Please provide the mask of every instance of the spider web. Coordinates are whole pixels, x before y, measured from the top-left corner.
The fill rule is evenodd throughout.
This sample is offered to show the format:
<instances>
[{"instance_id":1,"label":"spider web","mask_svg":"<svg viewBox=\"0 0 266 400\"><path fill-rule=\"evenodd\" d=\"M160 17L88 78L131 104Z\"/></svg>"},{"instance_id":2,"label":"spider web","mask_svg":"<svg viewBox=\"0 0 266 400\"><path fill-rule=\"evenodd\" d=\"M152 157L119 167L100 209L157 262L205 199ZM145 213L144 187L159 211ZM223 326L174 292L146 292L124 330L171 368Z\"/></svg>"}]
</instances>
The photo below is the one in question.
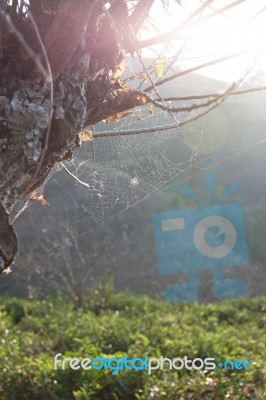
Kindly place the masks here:
<instances>
[{"instance_id":1,"label":"spider web","mask_svg":"<svg viewBox=\"0 0 266 400\"><path fill-rule=\"evenodd\" d=\"M146 198L151 194L166 187L171 182L179 182L223 159L228 152L240 151L238 142L235 147L227 140L228 130L223 125L223 115L215 114L215 122L212 126L209 121L209 114L205 117L192 121L203 111L195 109L189 112L180 112L173 114L157 107L144 106L136 108L119 120L97 123L89 134L93 136L93 140L83 142L73 161L64 163L64 167L75 183L75 187L78 191L82 190L83 194L75 200L75 190L70 193L75 202L76 212L70 225L86 220L88 228L84 233L124 211ZM124 72L120 78L127 87L140 90L156 79L154 72L147 72L154 70L155 59L144 59L138 62L129 58ZM195 88L199 93L206 92L206 78L196 74L191 79L191 76L172 81L170 85L163 85L161 93L154 89L152 95L165 97L178 94L189 95ZM169 104L181 107L192 105L194 100L180 100ZM212 90L225 90L226 85L214 80ZM171 126L171 129L159 130L166 126ZM173 73L173 67L164 77ZM210 131L206 137L205 133L206 128ZM61 182L58 176L56 184ZM186 124L183 123L192 120Z\"/></svg>"},{"instance_id":2,"label":"spider web","mask_svg":"<svg viewBox=\"0 0 266 400\"><path fill-rule=\"evenodd\" d=\"M118 121L97 124L94 128L93 133L94 140L83 143L72 164L65 164L71 174L75 176L77 184L84 182L83 189L86 195L81 204L77 205L78 211L77 220L93 218L97 223L101 223L128 209L156 191L165 187L172 181L179 182L198 172L212 165L241 150L241 146L227 138L228 130L223 124L223 117L216 116L216 123L212 127L212 139L204 134L209 122L209 115L200 119L181 126L186 120L192 120L205 109L194 109L189 112L180 112L173 114L156 107L150 108L143 106L136 109L130 114ZM156 58L152 59L145 59L137 52L136 59L128 58L121 79L127 87L140 90L148 86L153 88L150 94L157 98L196 94L207 94L209 83L203 76L190 74L177 79L156 88L154 82L168 77L177 72L176 61L180 62L180 56L186 64L186 51L189 43L178 43L179 49L170 49L164 44L155 48ZM165 73L158 79L155 73L156 61L167 59ZM192 106L195 100L184 101L180 100L169 105L180 106ZM225 91L227 85L221 83L211 89L220 92ZM245 80L245 74L249 73L246 65L243 72L240 67L238 78ZM156 128L176 123L175 127L164 131ZM155 128L150 133L146 130ZM208 58L208 54L204 53L203 56ZM196 59L196 66L200 61ZM135 134L128 134L134 130ZM244 147L250 145L246 143Z\"/></svg>"},{"instance_id":3,"label":"spider web","mask_svg":"<svg viewBox=\"0 0 266 400\"><path fill-rule=\"evenodd\" d=\"M87 183L87 202L82 205L83 211L96 217L102 222L137 203L164 185L169 181L195 164L197 157L197 145L193 149L187 145L182 138L181 127L165 132L145 133L132 136L115 136L103 138L97 138L97 131L104 128L111 132L118 130L129 130L137 119L134 115L120 124L119 129L114 123L110 123L107 127L97 126L94 132L95 137L94 141L85 143L77 155L73 164L70 168L73 173L80 180ZM151 126L166 122L167 114L161 111L155 116L145 116L143 122L148 122ZM203 131L196 131L201 136Z\"/></svg>"},{"instance_id":4,"label":"spider web","mask_svg":"<svg viewBox=\"0 0 266 400\"><path fill-rule=\"evenodd\" d=\"M66 162L65 166L71 175L76 178L77 186L81 185L86 194L83 203L78 205L79 213L79 219L93 217L99 224L136 204L154 192L163 187L170 181L180 176L184 177L187 172L193 168L197 168L197 164L208 152L205 145L203 136L204 128L204 118L196 122L192 122L182 127L179 124L196 115L196 111L188 113L180 112L173 115L156 107L143 106L137 108L120 120L106 123L102 122L93 127L93 140L82 142L81 148L76 154L72 162ZM126 76L141 76L129 62L127 66ZM129 80L127 86L133 88L142 88L143 80L139 84L136 78L131 85ZM179 91L185 88L186 82L174 84ZM162 131L155 127L172 126L176 123L176 127ZM179 106L188 105L188 102L178 101ZM149 129L154 130L150 132L144 132ZM154 64L154 60L149 61Z\"/></svg>"},{"instance_id":5,"label":"spider web","mask_svg":"<svg viewBox=\"0 0 266 400\"><path fill-rule=\"evenodd\" d=\"M49 242L46 251L46 255L42 256L44 268L50 258L49 264L60 257L61 251L66 246L64 237L66 232L71 230L80 237L88 238L97 231L98 226L145 199L154 192L185 180L244 151L258 144L259 140L240 143L227 131L227 127L223 125L223 112L219 108L214 111L215 117L212 122L211 114L182 126L178 125L174 128L163 131L155 127L173 125L173 118L169 113L157 108L151 109L145 106L137 108L130 114L120 120L107 123L102 122L93 127L93 140L83 142L73 161L64 164L69 174L61 168L55 172L48 183L50 193L56 193L53 202L58 205L57 193L66 193L62 205L63 210L59 219L65 219L66 224L62 227L59 220L54 223L58 224L55 243ZM17 279L27 270L34 268L23 262L14 272L12 279ZM180 113L174 114L179 123L196 115L198 111L194 111L190 113ZM180 82L173 87L183 94L187 94L187 81ZM45 234L45 221L38 221L39 236ZM185 101L178 101L179 106L185 105ZM85 273L83 269L81 273L81 280ZM36 262L31 258L30 264ZM144 132L149 128L152 132Z\"/></svg>"}]
</instances>

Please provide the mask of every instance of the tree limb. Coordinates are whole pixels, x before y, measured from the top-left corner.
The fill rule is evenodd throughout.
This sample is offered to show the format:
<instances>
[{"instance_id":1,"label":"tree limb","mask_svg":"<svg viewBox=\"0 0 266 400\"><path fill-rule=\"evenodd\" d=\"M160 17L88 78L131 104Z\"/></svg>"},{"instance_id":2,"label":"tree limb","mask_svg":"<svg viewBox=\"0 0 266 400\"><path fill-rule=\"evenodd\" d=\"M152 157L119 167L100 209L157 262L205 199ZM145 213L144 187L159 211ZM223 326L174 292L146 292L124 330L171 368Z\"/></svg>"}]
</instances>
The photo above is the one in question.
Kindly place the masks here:
<instances>
[{"instance_id":1,"label":"tree limb","mask_svg":"<svg viewBox=\"0 0 266 400\"><path fill-rule=\"evenodd\" d=\"M162 99L166 102L173 101L184 101L188 100L205 99L213 97L218 97L221 95L218 93L210 93L212 94L200 95L183 96L177 97L166 97ZM258 87L246 89L235 91L229 94L229 96L240 95L245 94L262 91L266 90L266 86L260 86L262 87ZM158 103L162 100L159 98L155 99Z\"/></svg>"},{"instance_id":2,"label":"tree limb","mask_svg":"<svg viewBox=\"0 0 266 400\"><path fill-rule=\"evenodd\" d=\"M205 8L214 0L210 0L203 5L192 14L180 25L179 25L174 29L170 31L159 36L158 35L152 38L143 41L139 41L137 44L138 49L139 48L143 48L148 47L164 42L166 42L172 39L181 31L188 28L192 23L192 21L197 14L203 11L201 10ZM216 11L201 18L200 23L204 22L209 19L221 13L238 5L247 0L238 0L226 6L221 9Z\"/></svg>"},{"instance_id":3,"label":"tree limb","mask_svg":"<svg viewBox=\"0 0 266 400\"><path fill-rule=\"evenodd\" d=\"M154 0L140 0L135 7L132 13L129 18L129 23L132 27L135 34L138 32L142 25L145 20L149 14L150 9L154 2Z\"/></svg>"},{"instance_id":4,"label":"tree limb","mask_svg":"<svg viewBox=\"0 0 266 400\"><path fill-rule=\"evenodd\" d=\"M252 51L250 50L245 50L240 52L231 54L228 55L202 64L200 64L194 67L189 68L177 73L163 79L154 83L156 87L177 78L196 71L228 60L234 58L236 58L249 53ZM144 89L144 92L148 92L153 89L152 85Z\"/></svg>"}]
</instances>

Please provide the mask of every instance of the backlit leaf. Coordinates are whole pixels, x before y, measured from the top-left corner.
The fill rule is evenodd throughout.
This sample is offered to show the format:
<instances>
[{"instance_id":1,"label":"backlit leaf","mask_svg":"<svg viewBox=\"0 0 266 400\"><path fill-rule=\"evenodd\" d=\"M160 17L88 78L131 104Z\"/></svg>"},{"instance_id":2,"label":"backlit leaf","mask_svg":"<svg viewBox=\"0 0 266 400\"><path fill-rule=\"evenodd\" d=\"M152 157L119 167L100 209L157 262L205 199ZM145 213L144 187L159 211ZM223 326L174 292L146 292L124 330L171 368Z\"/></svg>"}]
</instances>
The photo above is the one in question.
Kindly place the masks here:
<instances>
[{"instance_id":1,"label":"backlit leaf","mask_svg":"<svg viewBox=\"0 0 266 400\"><path fill-rule=\"evenodd\" d=\"M106 124L107 123L114 121L118 121L125 117L126 116L132 113L134 111L130 111L128 112L120 113L116 113L110 116L103 120Z\"/></svg>"},{"instance_id":2,"label":"backlit leaf","mask_svg":"<svg viewBox=\"0 0 266 400\"><path fill-rule=\"evenodd\" d=\"M167 57L160 57L156 59L155 66L155 71L157 78L160 78L164 76L165 70L168 63L168 61Z\"/></svg>"},{"instance_id":3,"label":"backlit leaf","mask_svg":"<svg viewBox=\"0 0 266 400\"><path fill-rule=\"evenodd\" d=\"M123 59L117 68L113 75L114 78L118 78L122 75L125 70L126 66L126 61L127 60Z\"/></svg>"},{"instance_id":4,"label":"backlit leaf","mask_svg":"<svg viewBox=\"0 0 266 400\"><path fill-rule=\"evenodd\" d=\"M93 140L93 136L91 131L84 131L83 133L82 131L81 137L81 141L83 142L87 141L91 141Z\"/></svg>"},{"instance_id":5,"label":"backlit leaf","mask_svg":"<svg viewBox=\"0 0 266 400\"><path fill-rule=\"evenodd\" d=\"M39 202L42 206L49 206L48 202L44 199L43 195L38 196L36 195L32 195L30 198L30 200Z\"/></svg>"}]
</instances>

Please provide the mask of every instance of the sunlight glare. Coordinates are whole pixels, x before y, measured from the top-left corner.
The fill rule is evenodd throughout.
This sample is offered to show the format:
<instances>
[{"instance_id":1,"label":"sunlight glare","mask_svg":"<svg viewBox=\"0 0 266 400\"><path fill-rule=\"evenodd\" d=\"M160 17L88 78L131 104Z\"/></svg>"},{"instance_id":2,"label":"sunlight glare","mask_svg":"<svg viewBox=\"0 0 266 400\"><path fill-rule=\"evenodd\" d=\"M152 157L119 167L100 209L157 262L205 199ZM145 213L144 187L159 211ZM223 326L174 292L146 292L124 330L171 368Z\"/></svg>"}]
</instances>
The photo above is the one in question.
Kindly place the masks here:
<instances>
[{"instance_id":1,"label":"sunlight glare","mask_svg":"<svg viewBox=\"0 0 266 400\"><path fill-rule=\"evenodd\" d=\"M263 52L266 48L266 5L264 0L251 1L247 0L245 2L225 12L198 24L192 23L188 29L171 40L171 44L167 50L167 56L170 57L180 48L185 39L185 48L178 64L182 68L189 68L196 63L203 62L245 50L251 50L250 55L237 58L215 66L206 68L202 73L222 80L231 81L238 78L253 59L257 51ZM152 10L152 18L161 34L173 29L182 22L185 18L202 5L202 1L184 1L181 7L173 0L169 2L169 7L166 11L161 2L156 2ZM232 1L219 0L212 3L212 8L205 10L203 16L207 15L232 3ZM256 68L257 69L266 70L266 58L264 54ZM145 39L152 36L152 33L144 33ZM158 51L162 51L162 46L157 46ZM154 58L154 52L155 48L153 48L153 55L150 53Z\"/></svg>"}]
</instances>

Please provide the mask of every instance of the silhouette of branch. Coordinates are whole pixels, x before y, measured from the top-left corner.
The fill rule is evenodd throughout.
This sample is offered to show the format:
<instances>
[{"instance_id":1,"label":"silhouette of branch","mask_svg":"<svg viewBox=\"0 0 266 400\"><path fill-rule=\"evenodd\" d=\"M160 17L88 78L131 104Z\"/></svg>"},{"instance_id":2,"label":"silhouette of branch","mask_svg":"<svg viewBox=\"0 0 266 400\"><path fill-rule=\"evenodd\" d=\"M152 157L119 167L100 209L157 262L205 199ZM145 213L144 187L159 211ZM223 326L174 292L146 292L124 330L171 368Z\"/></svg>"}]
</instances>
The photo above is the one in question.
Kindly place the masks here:
<instances>
[{"instance_id":1,"label":"silhouette of branch","mask_svg":"<svg viewBox=\"0 0 266 400\"><path fill-rule=\"evenodd\" d=\"M195 116L183 121L178 122L178 124L172 124L160 126L156 126L151 128L144 128L129 130L119 130L112 132L107 132L105 131L101 132L94 132L94 139L106 137L127 136L136 135L146 133L150 133L169 130L172 129L183 126L196 120L204 116L217 107L226 99L229 94L238 84L234 83L225 94L218 99L214 104Z\"/></svg>"},{"instance_id":2,"label":"silhouette of branch","mask_svg":"<svg viewBox=\"0 0 266 400\"><path fill-rule=\"evenodd\" d=\"M156 132L163 131L176 128L185 125L194 121L204 116L219 106L223 102L224 102L229 95L234 92L235 88L239 87L243 82L254 67L256 63L256 56L251 65L247 69L241 78L236 82L232 83L232 85L211 104L211 106L205 108L205 110L198 114L186 120L181 121L177 124L173 124L161 126L157 126L150 128L145 128L130 130L120 130L113 132L94 132L94 139L106 137L125 136L135 135L139 134Z\"/></svg>"},{"instance_id":3,"label":"silhouette of branch","mask_svg":"<svg viewBox=\"0 0 266 400\"><path fill-rule=\"evenodd\" d=\"M141 27L143 23L149 14L150 9L154 2L154 0L140 0L135 7L132 13L129 17L128 23L132 26L134 32L137 33Z\"/></svg>"},{"instance_id":4,"label":"silhouette of branch","mask_svg":"<svg viewBox=\"0 0 266 400\"><path fill-rule=\"evenodd\" d=\"M184 96L176 97L166 97L163 99L165 102L174 101L184 101L189 100L204 99L214 97L218 97L221 95L218 93L211 93L213 94L199 95ZM248 93L257 92L266 90L266 86L260 86L262 87L258 87L240 90L230 93L229 96L240 95ZM156 102L160 102L162 100L159 98L153 100L156 100Z\"/></svg>"},{"instance_id":5,"label":"silhouette of branch","mask_svg":"<svg viewBox=\"0 0 266 400\"><path fill-rule=\"evenodd\" d=\"M206 9L213 0L208 1L200 7L193 13L182 23L172 30L159 36L158 35L152 38L138 42L137 45L138 48L143 48L152 46L160 43L169 41L179 34L182 30L187 29L193 23L192 20L203 10L201 9ZM242 3L247 0L238 0L228 5L205 16L201 18L199 22L201 23L223 12L233 8L238 5Z\"/></svg>"},{"instance_id":6,"label":"silhouette of branch","mask_svg":"<svg viewBox=\"0 0 266 400\"><path fill-rule=\"evenodd\" d=\"M251 52L251 50L245 50L240 52L227 55L228 56L221 57L211 61L201 64L199 64L194 67L189 68L165 78L154 83L155 86L157 87L175 79L188 74L199 70L228 60L242 56ZM144 92L148 92L153 89L153 85L150 86L144 89Z\"/></svg>"}]
</instances>

